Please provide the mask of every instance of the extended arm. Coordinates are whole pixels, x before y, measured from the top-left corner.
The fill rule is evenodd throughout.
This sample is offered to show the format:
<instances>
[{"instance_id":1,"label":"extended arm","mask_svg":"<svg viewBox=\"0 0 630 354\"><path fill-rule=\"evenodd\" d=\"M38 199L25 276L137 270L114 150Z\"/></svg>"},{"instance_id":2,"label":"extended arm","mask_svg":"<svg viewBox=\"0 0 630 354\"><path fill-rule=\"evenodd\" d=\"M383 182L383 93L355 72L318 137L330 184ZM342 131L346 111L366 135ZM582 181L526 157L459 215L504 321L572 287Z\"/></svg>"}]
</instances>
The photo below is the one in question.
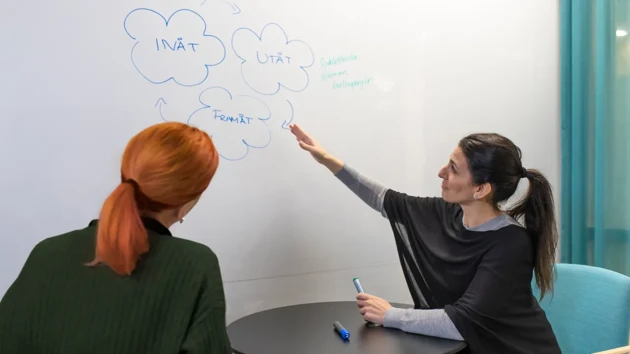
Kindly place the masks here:
<instances>
[{"instance_id":1,"label":"extended arm","mask_svg":"<svg viewBox=\"0 0 630 354\"><path fill-rule=\"evenodd\" d=\"M295 124L290 124L291 131L295 136L301 148L309 152L316 161L324 166L329 170L352 191L371 207L380 212L385 218L386 216L383 206L387 188L359 173L345 164L341 160L326 152L321 145Z\"/></svg>"},{"instance_id":2,"label":"extended arm","mask_svg":"<svg viewBox=\"0 0 630 354\"><path fill-rule=\"evenodd\" d=\"M376 181L375 181L361 174L346 164L334 175L368 205L373 209L381 213L382 217L387 217L384 208L383 209L385 194L388 189Z\"/></svg>"}]
</instances>

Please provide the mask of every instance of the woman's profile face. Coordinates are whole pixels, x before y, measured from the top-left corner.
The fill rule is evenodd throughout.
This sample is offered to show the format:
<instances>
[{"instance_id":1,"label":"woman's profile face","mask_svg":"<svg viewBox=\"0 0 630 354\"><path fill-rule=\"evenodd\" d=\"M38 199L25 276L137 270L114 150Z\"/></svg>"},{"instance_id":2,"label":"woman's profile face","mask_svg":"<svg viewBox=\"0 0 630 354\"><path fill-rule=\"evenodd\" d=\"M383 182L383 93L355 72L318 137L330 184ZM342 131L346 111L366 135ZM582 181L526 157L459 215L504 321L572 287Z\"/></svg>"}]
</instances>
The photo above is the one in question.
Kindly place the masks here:
<instances>
[{"instance_id":1,"label":"woman's profile face","mask_svg":"<svg viewBox=\"0 0 630 354\"><path fill-rule=\"evenodd\" d=\"M472 182L472 178L467 161L459 146L457 146L452 152L446 165L440 169L438 175L442 180L442 198L447 202L452 203L463 204L472 201L475 190Z\"/></svg>"}]
</instances>

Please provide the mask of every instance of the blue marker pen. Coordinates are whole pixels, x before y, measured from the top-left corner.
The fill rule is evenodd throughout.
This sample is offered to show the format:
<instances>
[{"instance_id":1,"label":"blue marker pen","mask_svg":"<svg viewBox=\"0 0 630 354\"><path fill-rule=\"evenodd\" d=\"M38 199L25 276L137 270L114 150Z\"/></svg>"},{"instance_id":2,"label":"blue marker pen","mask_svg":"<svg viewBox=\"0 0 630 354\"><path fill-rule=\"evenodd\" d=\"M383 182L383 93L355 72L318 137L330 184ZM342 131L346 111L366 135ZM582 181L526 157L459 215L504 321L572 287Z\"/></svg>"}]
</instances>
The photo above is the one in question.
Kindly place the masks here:
<instances>
[{"instance_id":1,"label":"blue marker pen","mask_svg":"<svg viewBox=\"0 0 630 354\"><path fill-rule=\"evenodd\" d=\"M354 278L353 281L355 286L358 293L360 293L364 292L358 278Z\"/></svg>"},{"instance_id":2,"label":"blue marker pen","mask_svg":"<svg viewBox=\"0 0 630 354\"><path fill-rule=\"evenodd\" d=\"M353 282L355 286L358 293L362 293L364 292L360 283L359 279L357 278L353 278ZM371 323L370 321L365 320L366 322Z\"/></svg>"},{"instance_id":3,"label":"blue marker pen","mask_svg":"<svg viewBox=\"0 0 630 354\"><path fill-rule=\"evenodd\" d=\"M334 327L339 334L343 339L347 339L350 337L350 333L337 321L336 320L333 324Z\"/></svg>"}]
</instances>

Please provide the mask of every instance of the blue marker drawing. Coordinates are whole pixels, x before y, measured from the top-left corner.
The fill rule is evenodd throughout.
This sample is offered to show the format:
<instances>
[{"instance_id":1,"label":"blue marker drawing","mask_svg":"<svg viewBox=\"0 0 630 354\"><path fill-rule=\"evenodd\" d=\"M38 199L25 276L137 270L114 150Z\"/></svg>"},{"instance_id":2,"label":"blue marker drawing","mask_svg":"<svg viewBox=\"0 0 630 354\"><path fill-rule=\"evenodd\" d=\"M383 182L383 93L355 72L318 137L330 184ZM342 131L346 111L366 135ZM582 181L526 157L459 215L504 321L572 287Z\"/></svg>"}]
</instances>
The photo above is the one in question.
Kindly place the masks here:
<instances>
[{"instance_id":1,"label":"blue marker drawing","mask_svg":"<svg viewBox=\"0 0 630 354\"><path fill-rule=\"evenodd\" d=\"M309 76L306 70L314 64L314 55L309 45L300 40L289 40L285 31L277 23L269 23L263 27L260 36L250 28L240 28L235 31L232 37L232 49L241 60L241 74L246 84L256 92L265 95L272 95L278 93L282 87L292 92L300 92L306 89L309 83Z\"/></svg>"},{"instance_id":2,"label":"blue marker drawing","mask_svg":"<svg viewBox=\"0 0 630 354\"><path fill-rule=\"evenodd\" d=\"M227 1L223 1L228 4L232 7L233 13L233 15L236 15L240 13L241 11L241 9L235 3L231 3Z\"/></svg>"},{"instance_id":3,"label":"blue marker drawing","mask_svg":"<svg viewBox=\"0 0 630 354\"><path fill-rule=\"evenodd\" d=\"M133 9L124 19L124 29L128 36L135 42L131 50L131 61L135 68L145 79L154 84L161 84L172 81L181 86L197 86L208 79L210 67L215 66L223 62L226 56L226 49L223 43L218 37L206 33L207 25L204 19L197 13L188 9L181 9L176 11L167 19L159 13L153 10L145 8Z\"/></svg>"},{"instance_id":4,"label":"blue marker drawing","mask_svg":"<svg viewBox=\"0 0 630 354\"><path fill-rule=\"evenodd\" d=\"M159 98L156 103L154 107L158 106L158 110L161 118L166 122L168 121L164 116L162 110L162 106L167 104L163 98Z\"/></svg>"},{"instance_id":5,"label":"blue marker drawing","mask_svg":"<svg viewBox=\"0 0 630 354\"><path fill-rule=\"evenodd\" d=\"M263 149L271 143L271 132L266 121L271 118L271 112L268 106L262 101L255 97L244 95L233 96L226 88L216 86L208 88L201 92L199 98L202 107L194 111L188 118L188 123L207 131L214 141L221 157L227 160L234 161L244 159L248 154L251 148Z\"/></svg>"},{"instance_id":6,"label":"blue marker drawing","mask_svg":"<svg viewBox=\"0 0 630 354\"><path fill-rule=\"evenodd\" d=\"M291 111L290 119L288 121L286 120L283 121L282 126L283 129L289 129L289 126L293 120L294 116L294 109L292 104L288 99L287 102L289 104Z\"/></svg>"},{"instance_id":7,"label":"blue marker drawing","mask_svg":"<svg viewBox=\"0 0 630 354\"><path fill-rule=\"evenodd\" d=\"M222 0L222 2L228 4L231 8L233 12L232 15L236 15L241 13L241 10L239 6L235 3L224 0ZM200 5L201 6L202 6L209 0L203 0Z\"/></svg>"}]
</instances>

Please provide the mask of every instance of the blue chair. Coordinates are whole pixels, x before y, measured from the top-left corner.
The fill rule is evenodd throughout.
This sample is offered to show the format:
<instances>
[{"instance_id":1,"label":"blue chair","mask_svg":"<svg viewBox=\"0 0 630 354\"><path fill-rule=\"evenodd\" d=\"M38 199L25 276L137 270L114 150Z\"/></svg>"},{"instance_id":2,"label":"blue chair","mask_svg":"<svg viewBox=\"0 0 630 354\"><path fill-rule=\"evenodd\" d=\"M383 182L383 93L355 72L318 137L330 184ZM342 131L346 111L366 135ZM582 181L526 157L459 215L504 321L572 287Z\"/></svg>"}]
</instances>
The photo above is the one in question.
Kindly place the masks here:
<instances>
[{"instance_id":1,"label":"blue chair","mask_svg":"<svg viewBox=\"0 0 630 354\"><path fill-rule=\"evenodd\" d=\"M556 263L557 275L553 293L548 292L540 304L545 311L555 333L563 354L591 354L595 353L610 354L630 353L629 339L630 333L630 277L604 268L583 265ZM539 299L539 292L536 288L534 278L532 285L535 297Z\"/></svg>"}]
</instances>

